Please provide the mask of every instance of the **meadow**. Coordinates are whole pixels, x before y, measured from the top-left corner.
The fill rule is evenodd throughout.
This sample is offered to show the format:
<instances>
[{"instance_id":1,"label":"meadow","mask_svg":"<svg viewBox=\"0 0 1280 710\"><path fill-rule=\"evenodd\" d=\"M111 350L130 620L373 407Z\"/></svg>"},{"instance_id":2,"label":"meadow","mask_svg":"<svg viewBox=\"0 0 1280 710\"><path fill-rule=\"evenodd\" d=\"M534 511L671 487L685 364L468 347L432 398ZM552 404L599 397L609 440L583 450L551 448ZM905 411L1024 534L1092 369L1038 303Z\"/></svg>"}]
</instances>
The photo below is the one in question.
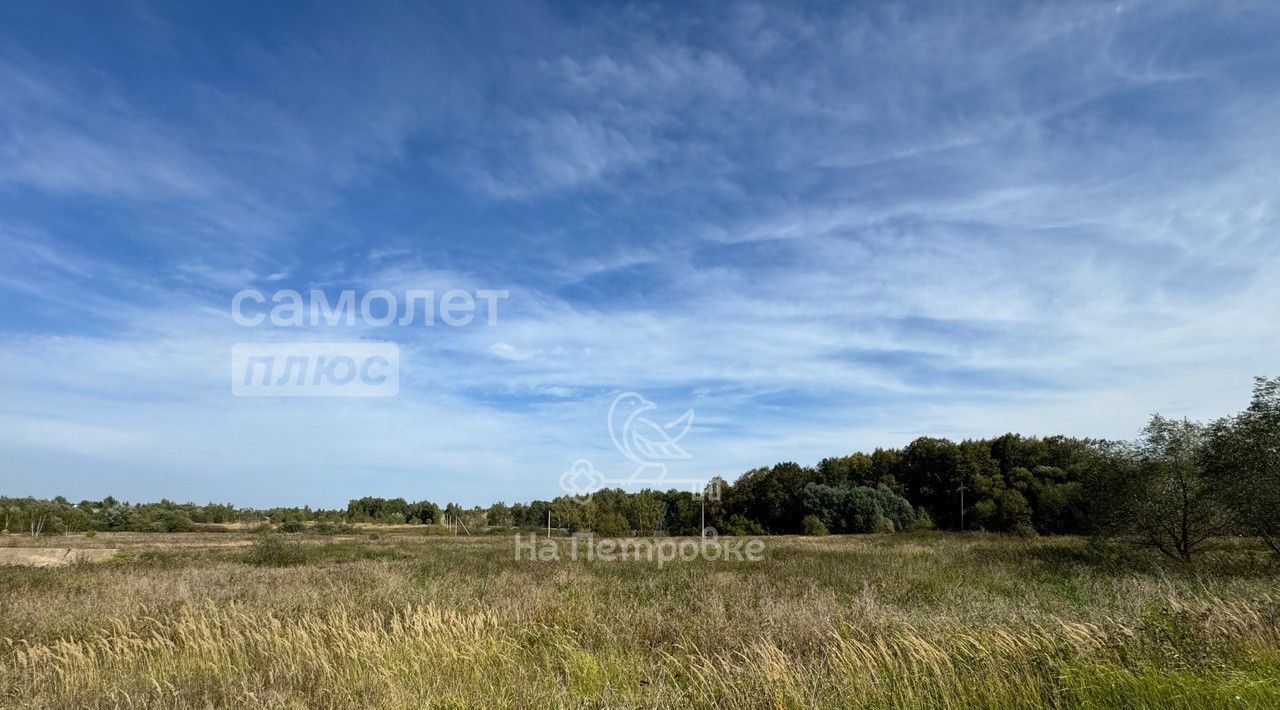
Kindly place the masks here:
<instances>
[{"instance_id":1,"label":"meadow","mask_svg":"<svg viewBox=\"0 0 1280 710\"><path fill-rule=\"evenodd\" d=\"M0 567L0 708L203 708L603 707L738 708L1280 708L1280 574L1263 553L1207 554L1193 566L1089 545L1082 538L933 533L767 538L765 560L671 563L516 560L512 535L446 537L422 534L421 528L332 537L307 535L107 533L56 538L58 545L121 549L109 562L44 569ZM47 545L49 541L7 536L0 546Z\"/></svg>"}]
</instances>

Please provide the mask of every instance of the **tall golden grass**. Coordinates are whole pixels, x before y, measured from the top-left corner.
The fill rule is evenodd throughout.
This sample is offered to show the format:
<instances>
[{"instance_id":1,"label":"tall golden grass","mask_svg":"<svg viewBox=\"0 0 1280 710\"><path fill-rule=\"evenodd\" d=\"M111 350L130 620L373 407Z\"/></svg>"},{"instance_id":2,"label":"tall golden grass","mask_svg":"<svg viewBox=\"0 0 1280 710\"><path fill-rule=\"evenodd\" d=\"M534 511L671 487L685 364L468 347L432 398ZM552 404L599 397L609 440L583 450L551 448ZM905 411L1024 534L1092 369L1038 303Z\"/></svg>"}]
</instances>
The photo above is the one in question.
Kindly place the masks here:
<instances>
[{"instance_id":1,"label":"tall golden grass","mask_svg":"<svg viewBox=\"0 0 1280 710\"><path fill-rule=\"evenodd\" d=\"M281 568L248 564L254 557L226 551L138 557L108 566L2 572L8 592L0 607L0 706L18 708L742 707L747 708L1280 708L1280 631L1274 574L1264 569L1228 571L1109 567L1080 553L1080 542L934 537L770 541L770 560L756 564L694 563L660 569L642 563L516 562L510 540L426 540L410 538L311 546L303 561Z\"/></svg>"}]
</instances>

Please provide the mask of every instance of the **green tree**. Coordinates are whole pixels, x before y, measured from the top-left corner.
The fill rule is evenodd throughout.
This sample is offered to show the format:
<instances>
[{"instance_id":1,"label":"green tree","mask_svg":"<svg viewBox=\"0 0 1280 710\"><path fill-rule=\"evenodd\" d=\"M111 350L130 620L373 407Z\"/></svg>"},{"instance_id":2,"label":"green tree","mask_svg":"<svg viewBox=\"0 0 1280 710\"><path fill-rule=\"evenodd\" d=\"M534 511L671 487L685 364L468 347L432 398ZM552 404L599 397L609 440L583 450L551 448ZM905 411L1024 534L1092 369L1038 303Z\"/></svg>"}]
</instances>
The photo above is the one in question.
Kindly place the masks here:
<instances>
[{"instance_id":1,"label":"green tree","mask_svg":"<svg viewBox=\"0 0 1280 710\"><path fill-rule=\"evenodd\" d=\"M649 491L642 491L633 497L631 504L636 529L641 534L651 534L657 531L664 521L666 510L666 505L660 494Z\"/></svg>"},{"instance_id":2,"label":"green tree","mask_svg":"<svg viewBox=\"0 0 1280 710\"><path fill-rule=\"evenodd\" d=\"M1032 516L1031 506L1021 491L1013 489L1008 489L1002 492L997 504L999 513L1000 525L1003 530L1015 532L1022 534L1034 534L1034 529L1031 524Z\"/></svg>"},{"instance_id":3,"label":"green tree","mask_svg":"<svg viewBox=\"0 0 1280 710\"><path fill-rule=\"evenodd\" d=\"M817 478L817 471L791 462L783 462L772 467L755 469L744 474L729 488L727 509L731 516L736 513L755 522L770 533L798 533L803 513L801 497L804 487Z\"/></svg>"},{"instance_id":4,"label":"green tree","mask_svg":"<svg viewBox=\"0 0 1280 710\"><path fill-rule=\"evenodd\" d=\"M436 504L429 501L419 501L409 505L409 521L422 524L434 524L440 520L441 516L441 508Z\"/></svg>"},{"instance_id":5,"label":"green tree","mask_svg":"<svg viewBox=\"0 0 1280 710\"><path fill-rule=\"evenodd\" d=\"M487 524L493 526L506 526L512 524L512 518L510 508L503 502L499 501L491 505L487 510L485 515Z\"/></svg>"},{"instance_id":6,"label":"green tree","mask_svg":"<svg viewBox=\"0 0 1280 710\"><path fill-rule=\"evenodd\" d=\"M597 516L593 522L592 529L595 534L605 537L628 537L631 533L631 529L625 517L619 513L610 511Z\"/></svg>"},{"instance_id":7,"label":"green tree","mask_svg":"<svg viewBox=\"0 0 1280 710\"><path fill-rule=\"evenodd\" d=\"M1138 442L1112 445L1104 450L1092 492L1098 507L1097 532L1102 535L1118 535L1134 538L1173 558L1190 561L1207 540L1225 530L1228 520L1212 482L1206 472L1206 431L1202 425L1186 420L1173 420L1154 414Z\"/></svg>"},{"instance_id":8,"label":"green tree","mask_svg":"<svg viewBox=\"0 0 1280 710\"><path fill-rule=\"evenodd\" d=\"M920 437L910 443L903 451L900 479L908 499L926 508L940 527L959 528L959 485L962 480L962 462L965 458L960 446L946 439L926 437Z\"/></svg>"},{"instance_id":9,"label":"green tree","mask_svg":"<svg viewBox=\"0 0 1280 710\"><path fill-rule=\"evenodd\" d=\"M1258 377L1256 381L1250 406L1238 415L1220 420L1210 428L1209 452L1207 457L1209 474L1225 502L1242 527L1260 538L1276 556L1280 558L1280 378L1269 379Z\"/></svg>"}]
</instances>

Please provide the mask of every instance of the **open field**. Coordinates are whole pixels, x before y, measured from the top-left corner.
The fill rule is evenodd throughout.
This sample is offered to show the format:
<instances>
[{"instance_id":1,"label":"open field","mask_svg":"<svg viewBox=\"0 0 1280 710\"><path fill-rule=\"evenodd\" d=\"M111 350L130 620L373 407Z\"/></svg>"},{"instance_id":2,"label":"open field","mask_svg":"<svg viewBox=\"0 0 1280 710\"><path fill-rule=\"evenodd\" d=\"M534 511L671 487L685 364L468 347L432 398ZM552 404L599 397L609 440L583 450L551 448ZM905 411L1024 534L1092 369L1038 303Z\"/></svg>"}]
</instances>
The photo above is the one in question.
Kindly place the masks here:
<instances>
[{"instance_id":1,"label":"open field","mask_svg":"<svg viewBox=\"0 0 1280 710\"><path fill-rule=\"evenodd\" d=\"M449 538L402 534L325 539L294 536L263 544L254 535L99 535L94 538L58 538L58 544L123 549L112 561L53 569L0 568L0 708L404 707L570 707L1183 708L1280 708L1280 578L1268 562L1214 562L1187 569L1150 559L1095 554L1078 539L939 534L768 539L765 562L681 562L661 567L645 562L516 561L512 537ZM8 537L6 547L34 544Z\"/></svg>"},{"instance_id":2,"label":"open field","mask_svg":"<svg viewBox=\"0 0 1280 710\"><path fill-rule=\"evenodd\" d=\"M47 548L25 547L0 547L0 566L45 567L61 567L81 563L103 562L112 559L117 554L117 550L106 548Z\"/></svg>"}]
</instances>

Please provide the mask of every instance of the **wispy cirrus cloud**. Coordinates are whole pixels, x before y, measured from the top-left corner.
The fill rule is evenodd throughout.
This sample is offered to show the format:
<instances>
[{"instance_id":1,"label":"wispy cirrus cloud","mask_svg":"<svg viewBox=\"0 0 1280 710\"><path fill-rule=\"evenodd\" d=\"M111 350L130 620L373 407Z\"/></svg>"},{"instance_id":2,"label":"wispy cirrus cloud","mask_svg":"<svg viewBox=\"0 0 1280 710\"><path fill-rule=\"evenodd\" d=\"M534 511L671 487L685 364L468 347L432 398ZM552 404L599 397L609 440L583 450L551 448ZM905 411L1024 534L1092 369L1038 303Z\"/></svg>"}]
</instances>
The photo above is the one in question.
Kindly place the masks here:
<instances>
[{"instance_id":1,"label":"wispy cirrus cloud","mask_svg":"<svg viewBox=\"0 0 1280 710\"><path fill-rule=\"evenodd\" d=\"M855 448L902 443L917 435L980 436L1008 430L1124 437L1152 410L1207 418L1242 404L1251 375L1273 371L1279 255L1273 177L1279 170L1276 8L1262 3L985 3L961 5L781 6L746 4L569 12L535 2L504 9L380 8L355 19L321 7L282 17L190 16L157 6L118 21L168 72L141 72L124 53L45 47L15 19L0 36L0 283L5 449L0 482L29 492L229 497L251 503L294 503L299 480L325 505L368 493L453 496L468 501L552 494L561 468L580 455L609 456L600 421L613 394L632 389L699 412L687 472L728 475L781 458L808 461ZM401 397L379 403L249 402L228 396L225 351L239 340L394 339L405 355ZM497 327L247 330L229 322L230 295L243 289L509 289Z\"/></svg>"}]
</instances>

